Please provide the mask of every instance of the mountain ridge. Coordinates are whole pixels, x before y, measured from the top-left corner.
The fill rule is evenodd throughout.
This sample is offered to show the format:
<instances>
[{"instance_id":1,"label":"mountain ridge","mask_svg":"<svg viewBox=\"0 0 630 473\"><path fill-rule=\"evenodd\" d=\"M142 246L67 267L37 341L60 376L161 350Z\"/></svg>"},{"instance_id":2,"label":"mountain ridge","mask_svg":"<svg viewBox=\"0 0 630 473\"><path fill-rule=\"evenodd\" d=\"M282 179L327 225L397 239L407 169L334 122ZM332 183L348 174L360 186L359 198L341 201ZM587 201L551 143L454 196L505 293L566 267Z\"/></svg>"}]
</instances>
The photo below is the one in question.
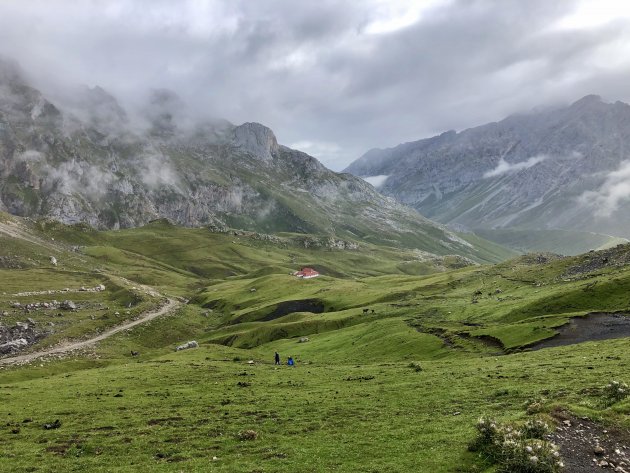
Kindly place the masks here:
<instances>
[{"instance_id":1,"label":"mountain ridge","mask_svg":"<svg viewBox=\"0 0 630 473\"><path fill-rule=\"evenodd\" d=\"M144 110L145 128L130 122L128 115L112 95L100 87L82 89L68 109L79 111L80 116L64 110L65 104L55 105L36 89L30 86L12 63L0 66L0 114L0 209L22 216L53 218L65 223L84 222L101 229L135 227L163 217L183 226L207 226L218 229L237 228L267 233L286 232L325 234L345 239L416 248L438 254L458 254L484 260L483 252L441 225L431 222L414 211L377 192L368 184L353 175L333 173L311 156L279 144L272 130L258 123L249 122L237 126L223 120L187 121L185 107L174 93L163 89L153 91Z\"/></svg>"},{"instance_id":2,"label":"mountain ridge","mask_svg":"<svg viewBox=\"0 0 630 473\"><path fill-rule=\"evenodd\" d=\"M458 132L450 131L437 136L384 149L369 151L344 170L361 177L387 176L379 191L417 209L421 213L444 224L484 230L512 228L538 230L560 229L581 232L597 232L622 237L630 237L630 228L625 217L630 216L622 204L630 195L618 185L623 178L630 156L630 106L622 102L606 103L598 95L588 95L568 106L509 116L503 120Z\"/></svg>"}]
</instances>

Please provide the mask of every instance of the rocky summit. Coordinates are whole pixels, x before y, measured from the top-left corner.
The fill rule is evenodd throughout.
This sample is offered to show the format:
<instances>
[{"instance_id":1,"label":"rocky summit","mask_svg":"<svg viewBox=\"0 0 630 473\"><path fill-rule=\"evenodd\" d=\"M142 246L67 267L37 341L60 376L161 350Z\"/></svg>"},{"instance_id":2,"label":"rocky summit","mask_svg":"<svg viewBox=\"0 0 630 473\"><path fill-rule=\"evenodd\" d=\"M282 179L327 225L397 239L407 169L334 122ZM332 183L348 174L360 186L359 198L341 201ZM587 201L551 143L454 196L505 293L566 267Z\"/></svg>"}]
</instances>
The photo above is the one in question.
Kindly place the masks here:
<instances>
[{"instance_id":1,"label":"rocky summit","mask_svg":"<svg viewBox=\"0 0 630 473\"><path fill-rule=\"evenodd\" d=\"M46 217L69 223L83 222L100 229L114 229L139 226L160 217L185 226L208 226L220 230L230 227L253 231L311 233L413 247L439 254L459 254L480 258L481 252L449 230L424 218L412 209L380 194L362 180L351 175L334 173L307 154L279 145L272 130L256 122L236 126L224 120L192 120L185 116L185 106L173 91L153 90L136 124L116 100L101 87L81 88L60 103L54 103L28 83L16 62L0 61L0 209L16 215L39 218Z\"/></svg>"},{"instance_id":2,"label":"rocky summit","mask_svg":"<svg viewBox=\"0 0 630 473\"><path fill-rule=\"evenodd\" d=\"M567 242L581 233L585 245L599 245L590 232L626 237L630 237L630 208L625 204L630 197L624 181L630 172L630 105L621 102L606 103L599 96L589 95L568 106L510 116L504 120L460 132L450 131L435 137L402 144L392 148L371 150L349 166L345 171L373 180L383 193L415 208L426 216L458 229L479 231L484 236L518 240L527 249L525 237L532 238L532 231L542 231L540 239L549 239L549 230L571 231L572 235L562 234L554 236ZM527 231L522 236L514 232ZM588 246L577 249L586 252Z\"/></svg>"}]
</instances>

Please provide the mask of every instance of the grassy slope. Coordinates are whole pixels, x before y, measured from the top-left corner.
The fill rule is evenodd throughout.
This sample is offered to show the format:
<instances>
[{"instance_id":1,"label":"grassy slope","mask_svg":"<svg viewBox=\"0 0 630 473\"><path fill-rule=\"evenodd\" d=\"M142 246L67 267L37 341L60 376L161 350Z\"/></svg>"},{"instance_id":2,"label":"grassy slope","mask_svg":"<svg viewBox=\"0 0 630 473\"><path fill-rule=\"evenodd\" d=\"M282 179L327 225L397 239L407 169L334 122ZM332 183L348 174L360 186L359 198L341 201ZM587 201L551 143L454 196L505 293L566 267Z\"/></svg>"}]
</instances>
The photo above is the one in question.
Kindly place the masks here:
<instances>
[{"instance_id":1,"label":"grassy slope","mask_svg":"<svg viewBox=\"0 0 630 473\"><path fill-rule=\"evenodd\" d=\"M586 252L592 249L596 250L609 248L619 244L628 243L627 239L600 234L563 230L531 230L509 229L479 229L474 231L484 239L515 250L521 252L550 252L567 255L575 255Z\"/></svg>"},{"instance_id":2,"label":"grassy slope","mask_svg":"<svg viewBox=\"0 0 630 473\"><path fill-rule=\"evenodd\" d=\"M57 242L60 267L52 268L48 262L50 249L0 236L24 261L25 269L0 271L3 287L10 288L0 301L3 310L16 289L75 286L103 282L110 290L93 295L94 302L122 308L137 281L150 284L167 293L193 299L175 313L111 338L79 356L0 371L1 471L279 471L454 471L484 466L465 450L478 416L499 413L502 418L522 418L526 401L544 397L546 410L558 405L610 422L628 425L629 403L605 409L598 403L597 390L584 391L625 375L629 357L623 339L502 356L474 336L486 334L501 340L506 348L517 348L547 336L570 316L597 310L627 310L630 273L625 266L600 269L588 274L565 276L571 267L585 262L589 256L540 262L527 256L495 266L471 267L424 275L432 267L414 261L414 253L368 246L356 252L306 249L290 244L279 245L240 235L213 234L203 229L180 229L159 223L123 232L96 233L83 228L48 225L29 231ZM266 321L284 302L315 299L324 306L324 313L294 312ZM317 266L325 275L310 281L295 280L286 273L304 264ZM298 359L298 368L275 367L269 363L275 350ZM191 338L202 342L199 350L173 353L172 347ZM254 441L240 441L236 435L243 429L255 429L261 437ZM40 425L58 418L64 423L59 430L45 431ZM99 328L89 323L71 333L74 337ZM90 309L66 317L90 319ZM79 254L64 244L84 245ZM140 359L127 356L131 349L141 351ZM408 365L420 362L422 372ZM139 303L151 304L150 296Z\"/></svg>"}]
</instances>

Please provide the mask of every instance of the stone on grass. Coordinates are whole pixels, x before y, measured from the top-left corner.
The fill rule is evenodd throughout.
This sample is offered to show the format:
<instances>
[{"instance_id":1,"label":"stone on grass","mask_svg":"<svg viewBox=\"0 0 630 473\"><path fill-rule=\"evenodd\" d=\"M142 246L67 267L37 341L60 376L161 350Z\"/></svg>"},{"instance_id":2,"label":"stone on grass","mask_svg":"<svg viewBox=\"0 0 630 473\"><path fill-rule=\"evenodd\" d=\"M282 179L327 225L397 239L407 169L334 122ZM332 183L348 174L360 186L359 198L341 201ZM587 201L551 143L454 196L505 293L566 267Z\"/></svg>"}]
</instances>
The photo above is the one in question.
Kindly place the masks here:
<instances>
[{"instance_id":1,"label":"stone on grass","mask_svg":"<svg viewBox=\"0 0 630 473\"><path fill-rule=\"evenodd\" d=\"M194 348L198 348L199 345L198 342L193 340L194 341L189 341L184 344L181 345L176 348L176 351L180 351L182 350Z\"/></svg>"},{"instance_id":2,"label":"stone on grass","mask_svg":"<svg viewBox=\"0 0 630 473\"><path fill-rule=\"evenodd\" d=\"M76 310L77 308L76 304L73 301L69 300L65 300L61 303L60 308L67 310Z\"/></svg>"},{"instance_id":3,"label":"stone on grass","mask_svg":"<svg viewBox=\"0 0 630 473\"><path fill-rule=\"evenodd\" d=\"M244 440L255 440L258 438L258 434L256 431L252 430L244 430L240 432L239 433L239 439Z\"/></svg>"}]
</instances>

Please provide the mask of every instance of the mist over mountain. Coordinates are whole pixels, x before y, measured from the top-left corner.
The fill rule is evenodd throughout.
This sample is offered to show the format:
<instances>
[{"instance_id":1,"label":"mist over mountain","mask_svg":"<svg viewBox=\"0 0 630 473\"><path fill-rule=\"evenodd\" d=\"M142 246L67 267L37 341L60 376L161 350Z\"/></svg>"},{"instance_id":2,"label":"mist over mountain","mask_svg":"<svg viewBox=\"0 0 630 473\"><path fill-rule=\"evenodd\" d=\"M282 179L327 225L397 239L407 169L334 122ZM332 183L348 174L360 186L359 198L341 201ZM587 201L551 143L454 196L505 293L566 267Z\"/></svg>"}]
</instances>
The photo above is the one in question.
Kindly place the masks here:
<instances>
[{"instance_id":1,"label":"mist over mountain","mask_svg":"<svg viewBox=\"0 0 630 473\"><path fill-rule=\"evenodd\" d=\"M19 216L48 217L67 223L85 222L97 228L122 228L142 225L156 218L165 218L185 226L209 226L220 231L229 227L266 232L294 232L407 246L442 254L456 253L477 257L477 249L448 230L425 219L415 211L383 196L362 180L348 174L333 173L308 154L280 145L271 129L257 123L247 123L237 126L223 120L195 120L190 117L182 100L172 91L161 89L150 91L138 117L128 114L112 95L100 87L80 88L54 104L29 84L14 61L0 61L0 209Z\"/></svg>"},{"instance_id":2,"label":"mist over mountain","mask_svg":"<svg viewBox=\"0 0 630 473\"><path fill-rule=\"evenodd\" d=\"M402 144L393 148L371 150L349 166L345 171L367 178L380 175L379 191L417 209L423 215L456 228L486 231L500 229L543 230L558 229L630 237L630 207L626 204L630 199L630 105L621 102L607 103L597 96L589 95L569 106L510 116L504 120L459 132L450 131L431 138Z\"/></svg>"}]
</instances>

